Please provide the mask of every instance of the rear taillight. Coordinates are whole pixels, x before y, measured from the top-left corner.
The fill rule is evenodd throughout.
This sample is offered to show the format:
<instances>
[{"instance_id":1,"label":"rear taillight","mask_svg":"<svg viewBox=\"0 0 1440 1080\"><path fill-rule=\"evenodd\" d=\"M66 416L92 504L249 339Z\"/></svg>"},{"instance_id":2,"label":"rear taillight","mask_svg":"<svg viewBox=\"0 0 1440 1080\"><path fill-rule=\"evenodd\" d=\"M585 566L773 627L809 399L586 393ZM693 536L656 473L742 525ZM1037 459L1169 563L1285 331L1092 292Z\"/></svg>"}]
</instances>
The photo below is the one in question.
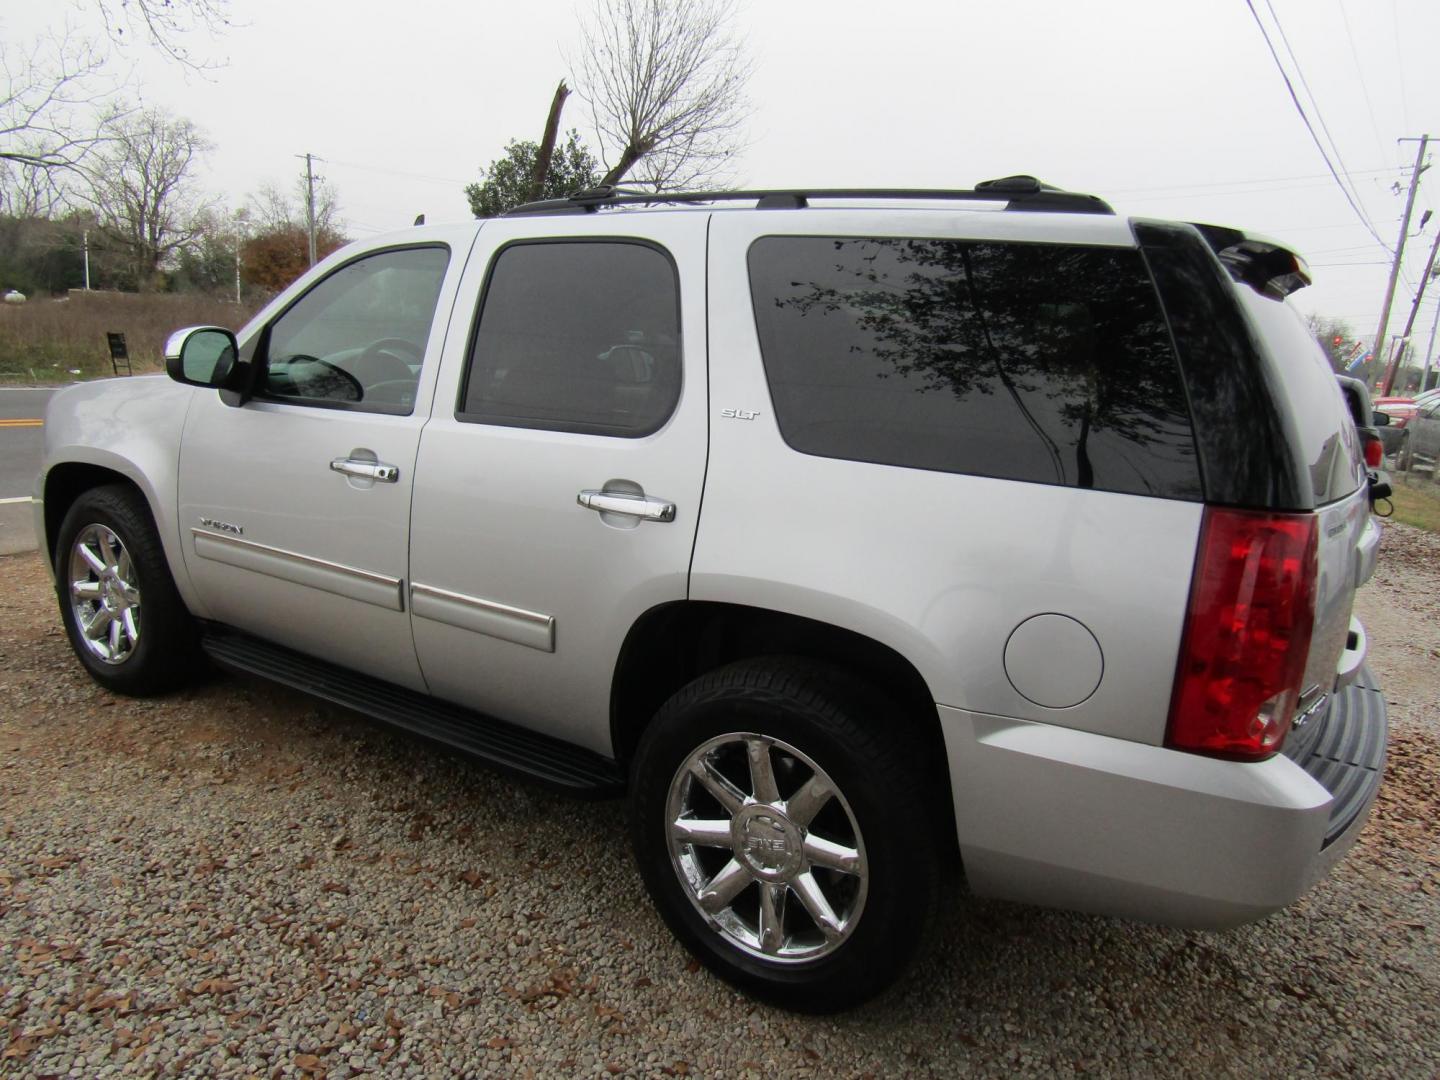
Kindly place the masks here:
<instances>
[{"instance_id":1,"label":"rear taillight","mask_svg":"<svg viewBox=\"0 0 1440 1080\"><path fill-rule=\"evenodd\" d=\"M1366 433L1364 437L1364 459L1368 468L1377 469L1382 465L1384 452L1383 445L1378 436Z\"/></svg>"},{"instance_id":2,"label":"rear taillight","mask_svg":"<svg viewBox=\"0 0 1440 1080\"><path fill-rule=\"evenodd\" d=\"M1208 507L1204 517L1168 725L1166 746L1245 761L1267 758L1280 748L1293 716L1300 692L1313 627L1317 562L1317 531L1315 515L1253 512Z\"/></svg>"}]
</instances>

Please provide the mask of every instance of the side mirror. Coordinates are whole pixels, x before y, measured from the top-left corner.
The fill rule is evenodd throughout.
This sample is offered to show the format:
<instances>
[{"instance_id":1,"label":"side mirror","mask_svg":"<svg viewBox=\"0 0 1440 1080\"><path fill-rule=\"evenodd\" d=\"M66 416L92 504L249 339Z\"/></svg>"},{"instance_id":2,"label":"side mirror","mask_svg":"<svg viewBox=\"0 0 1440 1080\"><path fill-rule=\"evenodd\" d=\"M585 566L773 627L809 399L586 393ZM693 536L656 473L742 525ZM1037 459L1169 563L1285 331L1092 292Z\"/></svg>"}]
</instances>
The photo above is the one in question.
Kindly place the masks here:
<instances>
[{"instance_id":1,"label":"side mirror","mask_svg":"<svg viewBox=\"0 0 1440 1080\"><path fill-rule=\"evenodd\" d=\"M232 332L222 327L203 326L183 329L171 335L165 347L166 373L176 382L209 388L228 389L237 368L238 345Z\"/></svg>"},{"instance_id":2,"label":"side mirror","mask_svg":"<svg viewBox=\"0 0 1440 1080\"><path fill-rule=\"evenodd\" d=\"M1377 410L1373 412L1372 419L1372 425L1378 427L1389 426L1391 422L1391 418L1389 414Z\"/></svg>"}]
</instances>

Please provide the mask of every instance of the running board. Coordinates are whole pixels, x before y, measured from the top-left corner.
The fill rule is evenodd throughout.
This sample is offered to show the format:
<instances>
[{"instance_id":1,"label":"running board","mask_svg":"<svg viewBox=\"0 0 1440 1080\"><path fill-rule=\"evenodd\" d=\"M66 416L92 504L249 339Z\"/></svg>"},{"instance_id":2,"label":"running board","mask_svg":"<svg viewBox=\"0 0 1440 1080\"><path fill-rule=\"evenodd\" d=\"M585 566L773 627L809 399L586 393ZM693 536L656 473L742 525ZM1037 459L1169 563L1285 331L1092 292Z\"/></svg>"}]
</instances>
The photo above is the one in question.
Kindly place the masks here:
<instances>
[{"instance_id":1,"label":"running board","mask_svg":"<svg viewBox=\"0 0 1440 1080\"><path fill-rule=\"evenodd\" d=\"M257 675L312 695L483 760L503 770L580 797L603 798L623 792L623 772L615 762L583 748L333 665L234 631L210 628L201 641L205 652L221 668Z\"/></svg>"}]
</instances>

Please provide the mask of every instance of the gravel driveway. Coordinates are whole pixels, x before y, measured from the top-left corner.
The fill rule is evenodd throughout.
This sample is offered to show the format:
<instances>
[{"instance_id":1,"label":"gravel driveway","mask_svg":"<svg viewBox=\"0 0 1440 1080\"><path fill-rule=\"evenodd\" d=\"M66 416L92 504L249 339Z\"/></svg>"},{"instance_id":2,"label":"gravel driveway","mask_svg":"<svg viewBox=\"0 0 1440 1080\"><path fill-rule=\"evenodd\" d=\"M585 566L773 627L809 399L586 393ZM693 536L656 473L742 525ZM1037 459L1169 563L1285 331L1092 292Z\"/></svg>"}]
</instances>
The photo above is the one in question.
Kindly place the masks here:
<instances>
[{"instance_id":1,"label":"gravel driveway","mask_svg":"<svg viewBox=\"0 0 1440 1080\"><path fill-rule=\"evenodd\" d=\"M1183 932L970 899L957 889L928 956L891 995L849 1015L817 1021L746 1001L689 960L651 911L627 852L621 805L569 803L262 682L220 677L187 694L146 702L111 697L91 684L69 654L37 556L0 559L7 603L0 615L0 1075L206 1074L211 1075L861 1076L1122 1074L1435 1076L1440 1068L1440 849L1435 830L1440 741L1440 538L1399 526L1388 530L1377 580L1361 595L1376 667L1394 704L1390 772L1370 827L1336 875L1287 912L1228 934Z\"/></svg>"}]
</instances>

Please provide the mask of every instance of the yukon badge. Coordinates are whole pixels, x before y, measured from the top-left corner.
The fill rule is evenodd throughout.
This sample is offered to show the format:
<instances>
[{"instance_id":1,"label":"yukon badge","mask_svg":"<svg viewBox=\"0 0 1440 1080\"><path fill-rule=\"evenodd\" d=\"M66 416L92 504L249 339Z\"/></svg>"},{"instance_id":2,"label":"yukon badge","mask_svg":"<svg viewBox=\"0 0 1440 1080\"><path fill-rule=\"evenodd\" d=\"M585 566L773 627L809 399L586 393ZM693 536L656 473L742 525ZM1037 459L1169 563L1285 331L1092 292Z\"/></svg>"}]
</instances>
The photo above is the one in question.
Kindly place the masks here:
<instances>
[{"instance_id":1,"label":"yukon badge","mask_svg":"<svg viewBox=\"0 0 1440 1080\"><path fill-rule=\"evenodd\" d=\"M726 418L751 421L757 418L761 414L757 411L742 409L726 408L721 410L721 417Z\"/></svg>"},{"instance_id":2,"label":"yukon badge","mask_svg":"<svg viewBox=\"0 0 1440 1080\"><path fill-rule=\"evenodd\" d=\"M201 525L223 532L229 533L238 536L243 535L243 527L226 522L216 520L203 516L199 518Z\"/></svg>"}]
</instances>

